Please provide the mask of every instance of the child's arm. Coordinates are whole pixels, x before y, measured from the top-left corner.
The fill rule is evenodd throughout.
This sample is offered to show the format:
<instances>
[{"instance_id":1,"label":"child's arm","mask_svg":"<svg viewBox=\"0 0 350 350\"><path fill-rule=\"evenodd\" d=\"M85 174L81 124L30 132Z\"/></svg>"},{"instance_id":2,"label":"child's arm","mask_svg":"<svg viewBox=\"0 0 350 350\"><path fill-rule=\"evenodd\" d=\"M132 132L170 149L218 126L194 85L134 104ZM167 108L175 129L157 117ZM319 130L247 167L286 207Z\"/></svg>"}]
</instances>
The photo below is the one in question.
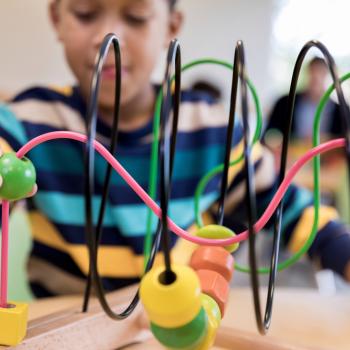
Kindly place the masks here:
<instances>
[{"instance_id":1,"label":"child's arm","mask_svg":"<svg viewBox=\"0 0 350 350\"><path fill-rule=\"evenodd\" d=\"M0 104L0 157L2 157L4 153L13 152L17 151L22 145L20 141L22 132L21 125L15 118L14 116L6 106ZM37 185L35 184L30 192L28 193L27 198L32 197L37 191ZM3 184L4 179L0 174L0 189ZM13 207L13 203L12 201L10 209L14 208ZM1 198L0 201L1 204Z\"/></svg>"},{"instance_id":2,"label":"child's arm","mask_svg":"<svg viewBox=\"0 0 350 350\"><path fill-rule=\"evenodd\" d=\"M333 207L321 206L318 228L318 232L313 243L308 251L308 256L313 260L319 262L322 268L327 269L332 269L343 276L350 281L350 232L349 228L339 221L337 212ZM282 243L292 252L297 251L305 242L311 232L313 221L313 198L310 192L302 188L291 185L284 198L284 206L282 224ZM255 184L257 195L257 204L258 218L263 213L273 197L277 188L277 176L275 171L273 155L266 148L261 145L257 145L252 152L252 156L255 166ZM243 228L242 219L246 217L244 190L245 183L241 164L241 167L232 180L227 201L225 224L240 232ZM274 220L270 220L265 228L272 229L274 224Z\"/></svg>"}]
</instances>

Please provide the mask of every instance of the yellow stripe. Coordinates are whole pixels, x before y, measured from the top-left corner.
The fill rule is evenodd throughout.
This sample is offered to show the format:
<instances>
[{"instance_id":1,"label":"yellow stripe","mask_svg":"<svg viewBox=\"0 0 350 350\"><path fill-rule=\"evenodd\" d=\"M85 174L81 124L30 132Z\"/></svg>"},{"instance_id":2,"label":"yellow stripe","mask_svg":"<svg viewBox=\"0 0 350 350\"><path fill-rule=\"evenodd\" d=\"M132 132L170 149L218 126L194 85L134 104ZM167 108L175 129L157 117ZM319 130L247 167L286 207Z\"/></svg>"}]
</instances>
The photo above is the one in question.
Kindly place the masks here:
<instances>
[{"instance_id":1,"label":"yellow stripe","mask_svg":"<svg viewBox=\"0 0 350 350\"><path fill-rule=\"evenodd\" d=\"M89 262L87 246L83 244L73 244L66 242L50 221L38 212L33 212L29 214L32 227L33 238L40 243L69 254L83 272L87 275ZM138 277L141 273L136 257L131 248L127 247L111 246L103 246L99 247L98 262L99 271L103 277Z\"/></svg>"},{"instance_id":2,"label":"yellow stripe","mask_svg":"<svg viewBox=\"0 0 350 350\"><path fill-rule=\"evenodd\" d=\"M244 164L244 159L237 164L229 168L228 179L228 183L230 184L238 174L238 173L242 171ZM231 151L230 161L232 161L236 159L242 155L244 148L244 142L243 140ZM262 155L262 146L258 143L256 143L253 147L251 153L251 160L254 164Z\"/></svg>"},{"instance_id":3,"label":"yellow stripe","mask_svg":"<svg viewBox=\"0 0 350 350\"><path fill-rule=\"evenodd\" d=\"M305 243L309 237L311 232L313 223L314 215L314 207L307 207L304 211L293 232L288 246L288 250L293 253L297 252ZM318 231L322 229L330 220L338 219L338 213L334 208L330 207L322 206L320 209L318 227Z\"/></svg>"},{"instance_id":4,"label":"yellow stripe","mask_svg":"<svg viewBox=\"0 0 350 350\"><path fill-rule=\"evenodd\" d=\"M112 246L100 246L98 256L98 266L100 274L105 277L119 278L132 277L140 277L143 273L143 255L136 255L130 247ZM29 217L32 227L33 236L35 240L45 245L61 251L70 255L75 262L79 267L83 273L87 274L89 263L88 251L86 245L82 244L72 244L65 241L57 229L53 226L51 222L41 214L37 212L30 212ZM173 262L180 264L187 264L193 251L197 246L183 239L179 239L173 248L171 253ZM154 265L163 264L164 261L161 253L157 253ZM196 229L193 227L190 231Z\"/></svg>"},{"instance_id":5,"label":"yellow stripe","mask_svg":"<svg viewBox=\"0 0 350 350\"><path fill-rule=\"evenodd\" d=\"M14 152L14 151L6 140L2 138L0 138L0 147L3 153Z\"/></svg>"},{"instance_id":6,"label":"yellow stripe","mask_svg":"<svg viewBox=\"0 0 350 350\"><path fill-rule=\"evenodd\" d=\"M72 95L73 94L73 90L72 86L63 86L51 85L49 88L56 92L68 97Z\"/></svg>"}]
</instances>

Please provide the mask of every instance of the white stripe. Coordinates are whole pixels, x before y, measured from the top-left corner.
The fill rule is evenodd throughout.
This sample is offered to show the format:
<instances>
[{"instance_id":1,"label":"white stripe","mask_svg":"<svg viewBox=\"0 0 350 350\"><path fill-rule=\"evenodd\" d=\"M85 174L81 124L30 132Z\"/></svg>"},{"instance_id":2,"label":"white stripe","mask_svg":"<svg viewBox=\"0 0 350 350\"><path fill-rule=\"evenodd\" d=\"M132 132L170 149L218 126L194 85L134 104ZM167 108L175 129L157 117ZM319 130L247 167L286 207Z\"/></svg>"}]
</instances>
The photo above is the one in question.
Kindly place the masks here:
<instances>
[{"instance_id":1,"label":"white stripe","mask_svg":"<svg viewBox=\"0 0 350 350\"><path fill-rule=\"evenodd\" d=\"M227 113L221 104L217 104L209 105L204 102L195 103L191 102L185 102L181 104L179 116L179 123L178 130L186 132L190 132L198 130L205 128L218 127L222 127L227 126L229 117Z\"/></svg>"},{"instance_id":2,"label":"white stripe","mask_svg":"<svg viewBox=\"0 0 350 350\"><path fill-rule=\"evenodd\" d=\"M40 101L32 99L29 99L24 101L14 103L10 105L10 108L19 120L36 124L41 124L50 126L54 128L73 131L81 133L85 133L85 129L84 120L78 112L60 102L50 102Z\"/></svg>"},{"instance_id":3,"label":"white stripe","mask_svg":"<svg viewBox=\"0 0 350 350\"><path fill-rule=\"evenodd\" d=\"M15 114L17 119L34 124L39 124L46 125L59 130L65 130L77 132L82 134L86 134L85 122L80 113L68 106L60 102L50 102L40 101L33 99L29 99L24 101L12 103L10 106L11 111ZM109 139L101 134L97 133L96 138L97 136L98 141L104 144L109 144Z\"/></svg>"}]
</instances>

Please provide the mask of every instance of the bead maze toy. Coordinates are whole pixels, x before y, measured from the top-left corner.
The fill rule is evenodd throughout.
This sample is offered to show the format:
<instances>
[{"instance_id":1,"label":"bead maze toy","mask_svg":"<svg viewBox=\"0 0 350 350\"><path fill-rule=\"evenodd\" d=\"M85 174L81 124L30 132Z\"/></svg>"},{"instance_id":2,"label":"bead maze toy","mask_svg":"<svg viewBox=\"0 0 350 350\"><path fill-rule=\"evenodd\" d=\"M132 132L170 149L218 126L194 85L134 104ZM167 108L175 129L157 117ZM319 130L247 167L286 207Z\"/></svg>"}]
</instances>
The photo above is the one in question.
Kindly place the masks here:
<instances>
[{"instance_id":1,"label":"bead maze toy","mask_svg":"<svg viewBox=\"0 0 350 350\"><path fill-rule=\"evenodd\" d=\"M151 161L153 174L150 178L149 194L135 181L113 156L117 146L121 80L121 74L116 74L115 112L109 151L96 140L97 102L103 64L109 49L113 44L116 71L121 73L121 61L118 38L110 33L105 37L99 53L92 81L88 115L87 135L64 131L48 133L31 140L15 153L4 154L0 158L2 217L0 322L0 344L23 349L32 349L44 346L49 349L110 348L122 349L128 343L144 341L147 337L142 333L136 317L137 305L141 301L150 321L150 328L155 338L165 347L171 349L206 350L219 343L227 349L239 348L293 349L293 347L250 336L250 340L233 331L220 330L220 322L225 313L229 296L229 284L233 276L234 268L251 274L257 328L261 334L265 334L270 326L277 271L288 267L300 258L311 245L317 231L320 199L319 178L321 153L340 147L345 148L348 164L350 160L350 120L341 85L348 75L339 79L333 58L321 42L309 41L300 52L293 73L288 103L288 113L285 125L278 190L262 216L256 221L254 181L254 171L250 158L251 148L259 140L261 128L261 113L257 94L246 73L243 43L237 42L233 65L214 59L203 59L181 67L180 44L175 40L171 42L168 52L164 83L157 99L154 126L154 136ZM65 138L85 143L85 202L86 236L89 255L89 268L82 312L68 311L37 325L33 323L26 339L28 305L7 301L8 222L10 202L25 198L35 186L35 167L24 155L41 143L61 138ZM180 100L181 72L199 64L217 64L233 70L231 100L224 163L211 171L201 181L196 192L196 212L198 229L195 235L190 234L176 225L167 215L175 150ZM151 214L149 216L145 249L145 275L141 278L140 289L128 288L107 300L97 265L98 248L103 224L103 217L112 168L118 172L160 220L152 243L150 228ZM326 58L334 83L327 91L321 101L314 122L313 148L297 161L286 175L286 164L296 85L304 57L311 47L317 47ZM286 261L278 262L284 194L299 169L312 158L314 166L314 222L311 234L301 249ZM244 160L246 200L248 211L248 230L237 234L222 225L227 188L229 167ZM344 139L337 139L319 145L320 114L334 88L338 97L344 124ZM222 173L221 185L216 224L204 226L200 217L198 199L210 179L218 173ZM255 236L276 212L271 266L258 269L255 255ZM95 151L101 154L108 163L103 196L98 217L98 225L94 227L92 216L92 207L94 156ZM169 231L198 245L192 255L189 266L176 265L171 261L169 243ZM244 150L242 155L233 161L230 157L232 139L234 131L238 85L240 85ZM249 268L236 264L232 254L238 247L239 242L249 239ZM266 310L262 316L259 292L258 273L270 273ZM247 87L251 92L255 102L257 114L257 125L252 140L249 133ZM160 170L160 207L153 201L159 157ZM161 246L164 256L164 265L153 268L155 255ZM100 311L96 301L89 305L92 287L104 312ZM73 335L80 341L73 341L67 348L67 339ZM114 305L122 306L124 311L117 313ZM114 320L123 320L119 323L109 322L105 315ZM174 63L176 71L172 77L171 68ZM56 345L51 340L56 337L60 340Z\"/></svg>"}]
</instances>

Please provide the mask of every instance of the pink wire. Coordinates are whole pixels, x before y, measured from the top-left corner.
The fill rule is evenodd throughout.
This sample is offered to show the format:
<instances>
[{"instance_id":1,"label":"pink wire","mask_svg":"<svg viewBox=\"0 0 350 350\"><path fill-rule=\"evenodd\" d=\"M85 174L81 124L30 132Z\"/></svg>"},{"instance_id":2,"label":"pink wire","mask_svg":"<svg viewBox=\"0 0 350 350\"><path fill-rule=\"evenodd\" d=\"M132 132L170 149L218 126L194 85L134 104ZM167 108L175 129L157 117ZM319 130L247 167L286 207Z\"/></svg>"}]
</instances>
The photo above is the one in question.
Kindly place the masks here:
<instances>
[{"instance_id":1,"label":"pink wire","mask_svg":"<svg viewBox=\"0 0 350 350\"><path fill-rule=\"evenodd\" d=\"M9 230L8 226L9 218L9 201L2 201L2 231L1 254L1 275L0 298L0 308L7 308L7 302L8 280L8 262Z\"/></svg>"},{"instance_id":2,"label":"pink wire","mask_svg":"<svg viewBox=\"0 0 350 350\"><path fill-rule=\"evenodd\" d=\"M292 180L300 168L307 162L315 156L319 154L336 148L343 147L345 143L344 139L336 139L320 145L311 149L304 155L293 165L264 213L254 226L255 232L259 232L265 225L270 218L277 207ZM122 166L107 150L104 146L97 141L94 141L94 147L112 166L137 194L144 202L148 206L149 206L156 215L161 219L161 210L157 204L152 200L144 190L130 175ZM207 239L191 235L186 231L177 226L169 217L168 219L169 229L179 236L194 243L204 245L216 245L223 246L242 241L248 238L248 229L234 237L223 239ZM58 131L44 134L32 139L17 152L17 156L21 158L34 147L46 141L62 138L72 139L82 142L86 142L86 136L78 133L65 131Z\"/></svg>"},{"instance_id":3,"label":"pink wire","mask_svg":"<svg viewBox=\"0 0 350 350\"><path fill-rule=\"evenodd\" d=\"M255 232L258 233L262 229L273 214L292 180L298 171L304 164L317 155L333 149L345 146L345 139L336 139L320 145L311 149L298 160L291 168L264 213L254 226ZM130 175L122 166L107 150L104 146L97 141L94 141L94 147L112 166L145 203L161 219L161 210L157 204L152 200L144 190ZM2 206L2 234L1 257L1 277L0 300L0 307L7 307L8 267L8 233L9 205L9 201L3 201ZM168 219L169 229L181 237L194 243L202 245L216 245L223 246L242 241L248 238L248 232L247 230L234 237L225 239L207 239L191 235L186 231L177 226L169 217ZM87 136L78 133L65 131L58 131L44 134L32 139L17 152L17 157L21 158L32 149L36 146L44 142L56 139L66 138L82 142L87 142Z\"/></svg>"}]
</instances>

